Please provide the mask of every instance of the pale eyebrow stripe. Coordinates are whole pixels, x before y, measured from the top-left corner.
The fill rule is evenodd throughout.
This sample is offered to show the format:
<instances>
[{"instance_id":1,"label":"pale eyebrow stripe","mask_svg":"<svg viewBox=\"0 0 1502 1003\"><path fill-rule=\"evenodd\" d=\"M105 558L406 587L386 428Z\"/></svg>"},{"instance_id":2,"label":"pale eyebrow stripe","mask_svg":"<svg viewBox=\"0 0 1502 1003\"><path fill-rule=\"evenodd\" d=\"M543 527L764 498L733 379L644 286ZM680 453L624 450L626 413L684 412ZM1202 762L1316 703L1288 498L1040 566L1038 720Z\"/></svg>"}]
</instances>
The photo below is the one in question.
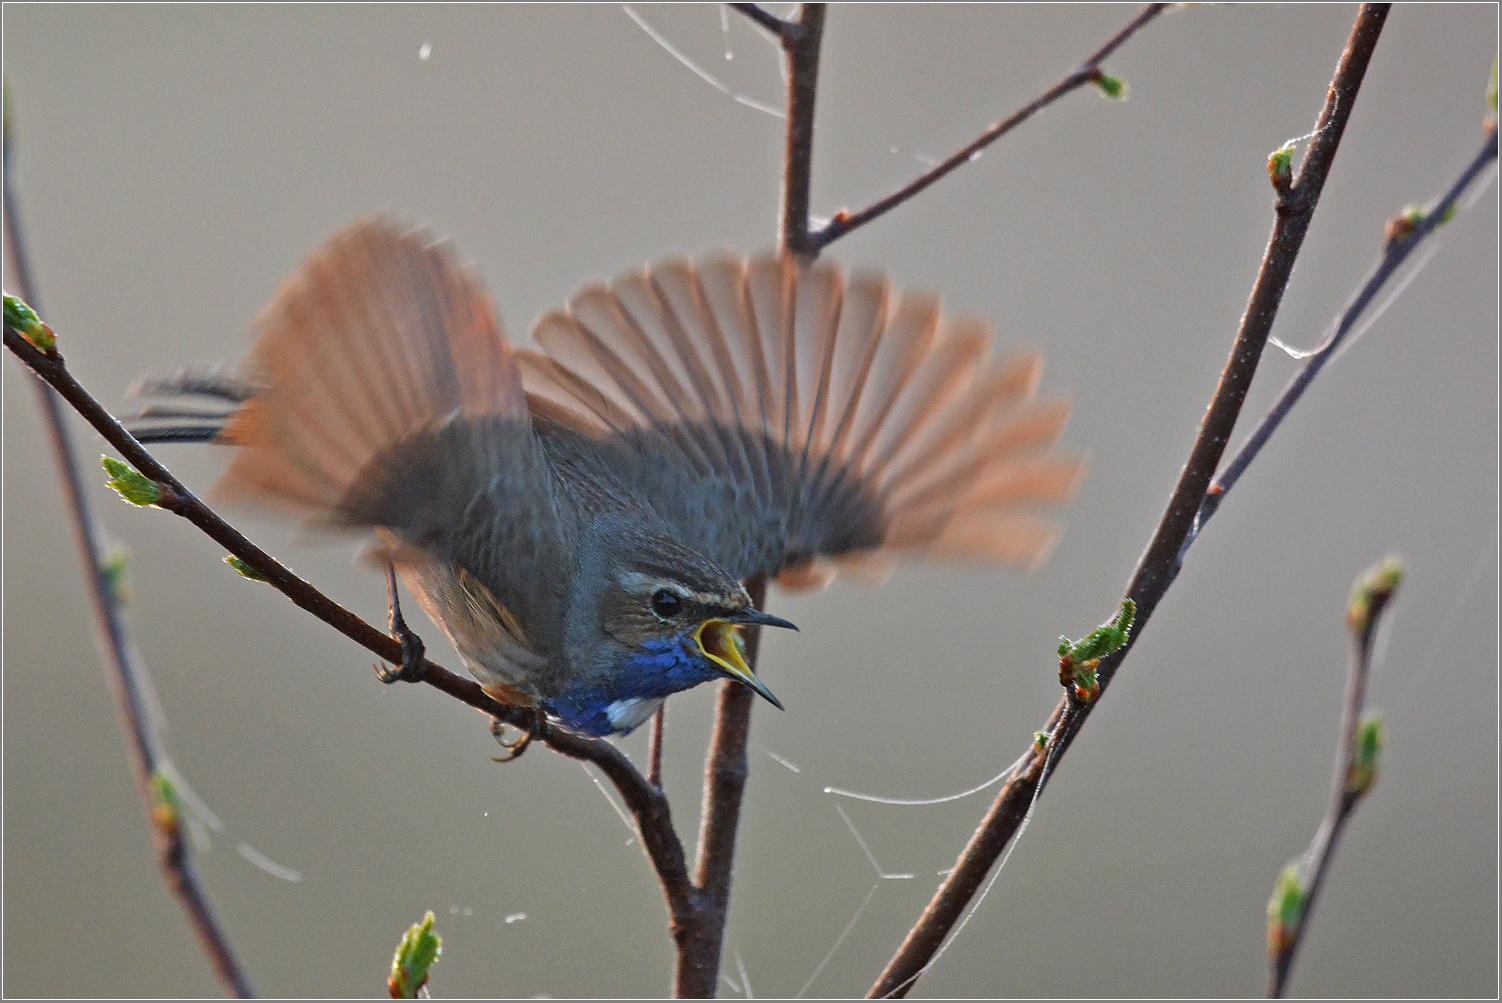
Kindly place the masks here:
<instances>
[{"instance_id":1,"label":"pale eyebrow stripe","mask_svg":"<svg viewBox=\"0 0 1502 1003\"><path fill-rule=\"evenodd\" d=\"M698 595L680 583L668 579L658 578L634 571L624 571L618 577L618 581L625 590L633 594L646 594L661 588L667 588L686 598L694 598Z\"/></svg>"}]
</instances>

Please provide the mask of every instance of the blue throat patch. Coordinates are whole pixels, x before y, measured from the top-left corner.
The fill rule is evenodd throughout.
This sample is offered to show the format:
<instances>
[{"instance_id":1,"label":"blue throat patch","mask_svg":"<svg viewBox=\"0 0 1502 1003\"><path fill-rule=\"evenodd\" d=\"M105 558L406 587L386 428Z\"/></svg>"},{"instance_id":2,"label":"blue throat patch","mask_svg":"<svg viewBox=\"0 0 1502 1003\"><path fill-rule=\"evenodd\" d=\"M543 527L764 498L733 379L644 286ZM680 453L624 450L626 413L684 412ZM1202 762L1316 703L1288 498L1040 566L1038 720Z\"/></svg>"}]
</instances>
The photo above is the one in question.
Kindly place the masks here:
<instances>
[{"instance_id":1,"label":"blue throat patch","mask_svg":"<svg viewBox=\"0 0 1502 1003\"><path fill-rule=\"evenodd\" d=\"M595 737L630 732L630 728L620 729L610 720L609 709L625 701L658 699L723 676L723 672L703 655L690 634L674 639L649 641L621 661L611 679L569 691L557 697L542 701L542 710L560 720L569 730Z\"/></svg>"}]
</instances>

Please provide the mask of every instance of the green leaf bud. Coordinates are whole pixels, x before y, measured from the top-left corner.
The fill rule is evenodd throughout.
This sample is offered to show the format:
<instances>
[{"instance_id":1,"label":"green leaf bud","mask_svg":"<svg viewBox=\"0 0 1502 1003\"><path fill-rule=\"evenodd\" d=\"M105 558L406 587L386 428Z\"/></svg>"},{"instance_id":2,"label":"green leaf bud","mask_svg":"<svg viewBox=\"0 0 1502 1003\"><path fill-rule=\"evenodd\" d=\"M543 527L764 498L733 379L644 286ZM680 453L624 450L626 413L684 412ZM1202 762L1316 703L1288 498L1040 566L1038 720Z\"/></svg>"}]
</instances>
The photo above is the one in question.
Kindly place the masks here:
<instances>
[{"instance_id":1,"label":"green leaf bud","mask_svg":"<svg viewBox=\"0 0 1502 1003\"><path fill-rule=\"evenodd\" d=\"M442 939L433 931L434 915L430 909L420 923L414 924L405 932L399 943L393 958L387 989L393 999L414 999L427 980L429 969L441 957Z\"/></svg>"},{"instance_id":2,"label":"green leaf bud","mask_svg":"<svg viewBox=\"0 0 1502 1003\"><path fill-rule=\"evenodd\" d=\"M108 589L117 604L123 605L129 601L131 592L126 573L129 559L129 549L122 545L114 545L108 550L100 564L100 569Z\"/></svg>"},{"instance_id":3,"label":"green leaf bud","mask_svg":"<svg viewBox=\"0 0 1502 1003\"><path fill-rule=\"evenodd\" d=\"M1296 140L1290 140L1270 154L1267 161L1267 168L1270 179L1275 188L1281 191L1287 188L1291 184L1292 176L1292 159L1296 144Z\"/></svg>"},{"instance_id":4,"label":"green leaf bud","mask_svg":"<svg viewBox=\"0 0 1502 1003\"><path fill-rule=\"evenodd\" d=\"M1405 570L1401 560L1394 556L1389 556L1359 576L1353 586L1346 614L1347 627L1354 633L1363 633L1372 626L1371 621L1374 610L1379 612L1393 596L1402 582Z\"/></svg>"},{"instance_id":5,"label":"green leaf bud","mask_svg":"<svg viewBox=\"0 0 1502 1003\"><path fill-rule=\"evenodd\" d=\"M230 566L243 577L251 581L266 582L267 580L261 573L237 556L232 554L224 557L224 562Z\"/></svg>"},{"instance_id":6,"label":"green leaf bud","mask_svg":"<svg viewBox=\"0 0 1502 1003\"><path fill-rule=\"evenodd\" d=\"M151 815L153 823L161 830L175 838L179 831L182 818L182 806L180 797L172 780L164 770L159 769L150 776Z\"/></svg>"},{"instance_id":7,"label":"green leaf bud","mask_svg":"<svg viewBox=\"0 0 1502 1003\"><path fill-rule=\"evenodd\" d=\"M1306 894L1300 874L1299 860L1285 865L1277 880L1267 906L1268 953L1276 957L1289 945L1302 920Z\"/></svg>"},{"instance_id":8,"label":"green leaf bud","mask_svg":"<svg viewBox=\"0 0 1502 1003\"><path fill-rule=\"evenodd\" d=\"M101 456L102 464L109 477L107 484L117 492L125 501L138 506L148 506L157 504L161 499L163 494L161 486L122 461L108 456Z\"/></svg>"},{"instance_id":9,"label":"green leaf bud","mask_svg":"<svg viewBox=\"0 0 1502 1003\"><path fill-rule=\"evenodd\" d=\"M1104 97L1115 101L1125 101L1128 97L1128 84L1122 79L1105 73L1101 73L1093 78L1092 82Z\"/></svg>"},{"instance_id":10,"label":"green leaf bud","mask_svg":"<svg viewBox=\"0 0 1502 1003\"><path fill-rule=\"evenodd\" d=\"M5 293L3 297L3 312L5 325L17 331L39 350L49 353L55 349L56 339L54 332L41 320L33 309L18 297Z\"/></svg>"},{"instance_id":11,"label":"green leaf bud","mask_svg":"<svg viewBox=\"0 0 1502 1003\"><path fill-rule=\"evenodd\" d=\"M1384 723L1380 714L1368 711L1363 716L1357 728L1351 763L1347 774L1346 787L1349 793L1359 796L1367 794L1377 779L1380 758L1384 743Z\"/></svg>"}]
</instances>

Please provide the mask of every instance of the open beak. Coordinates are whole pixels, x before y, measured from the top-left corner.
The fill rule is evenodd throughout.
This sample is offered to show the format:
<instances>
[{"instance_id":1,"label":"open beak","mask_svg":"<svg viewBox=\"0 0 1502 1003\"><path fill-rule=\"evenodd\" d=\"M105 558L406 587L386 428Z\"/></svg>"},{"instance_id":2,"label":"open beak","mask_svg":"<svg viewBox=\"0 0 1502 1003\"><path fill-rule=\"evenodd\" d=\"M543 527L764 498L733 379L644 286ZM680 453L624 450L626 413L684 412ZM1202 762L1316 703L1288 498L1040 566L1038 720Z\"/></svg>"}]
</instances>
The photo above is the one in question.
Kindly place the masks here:
<instances>
[{"instance_id":1,"label":"open beak","mask_svg":"<svg viewBox=\"0 0 1502 1003\"><path fill-rule=\"evenodd\" d=\"M734 619L711 619L703 622L693 636L704 654L731 677L743 683L781 710L784 706L755 675L745 661L740 626L746 624L781 627L797 630L791 622L751 609L745 609L732 614Z\"/></svg>"},{"instance_id":2,"label":"open beak","mask_svg":"<svg viewBox=\"0 0 1502 1003\"><path fill-rule=\"evenodd\" d=\"M786 620L747 607L732 614L726 619L730 622L738 624L755 625L783 628L798 631L797 626Z\"/></svg>"}]
</instances>

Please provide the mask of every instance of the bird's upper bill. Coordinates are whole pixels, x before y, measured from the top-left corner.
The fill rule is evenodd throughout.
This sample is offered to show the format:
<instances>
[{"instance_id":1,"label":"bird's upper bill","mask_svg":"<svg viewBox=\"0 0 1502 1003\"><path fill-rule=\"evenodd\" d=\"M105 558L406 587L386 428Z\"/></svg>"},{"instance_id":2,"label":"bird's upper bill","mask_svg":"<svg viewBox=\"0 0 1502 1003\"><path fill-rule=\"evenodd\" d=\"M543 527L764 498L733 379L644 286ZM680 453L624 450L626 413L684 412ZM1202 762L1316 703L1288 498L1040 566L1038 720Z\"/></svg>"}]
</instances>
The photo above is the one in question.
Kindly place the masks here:
<instances>
[{"instance_id":1,"label":"bird's upper bill","mask_svg":"<svg viewBox=\"0 0 1502 1003\"><path fill-rule=\"evenodd\" d=\"M745 660L741 624L754 624L797 629L791 622L751 609L747 609L735 614L736 621L725 619L709 619L699 626L693 636L705 656L731 677L745 684L779 709L783 709L782 704L754 674Z\"/></svg>"}]
</instances>

